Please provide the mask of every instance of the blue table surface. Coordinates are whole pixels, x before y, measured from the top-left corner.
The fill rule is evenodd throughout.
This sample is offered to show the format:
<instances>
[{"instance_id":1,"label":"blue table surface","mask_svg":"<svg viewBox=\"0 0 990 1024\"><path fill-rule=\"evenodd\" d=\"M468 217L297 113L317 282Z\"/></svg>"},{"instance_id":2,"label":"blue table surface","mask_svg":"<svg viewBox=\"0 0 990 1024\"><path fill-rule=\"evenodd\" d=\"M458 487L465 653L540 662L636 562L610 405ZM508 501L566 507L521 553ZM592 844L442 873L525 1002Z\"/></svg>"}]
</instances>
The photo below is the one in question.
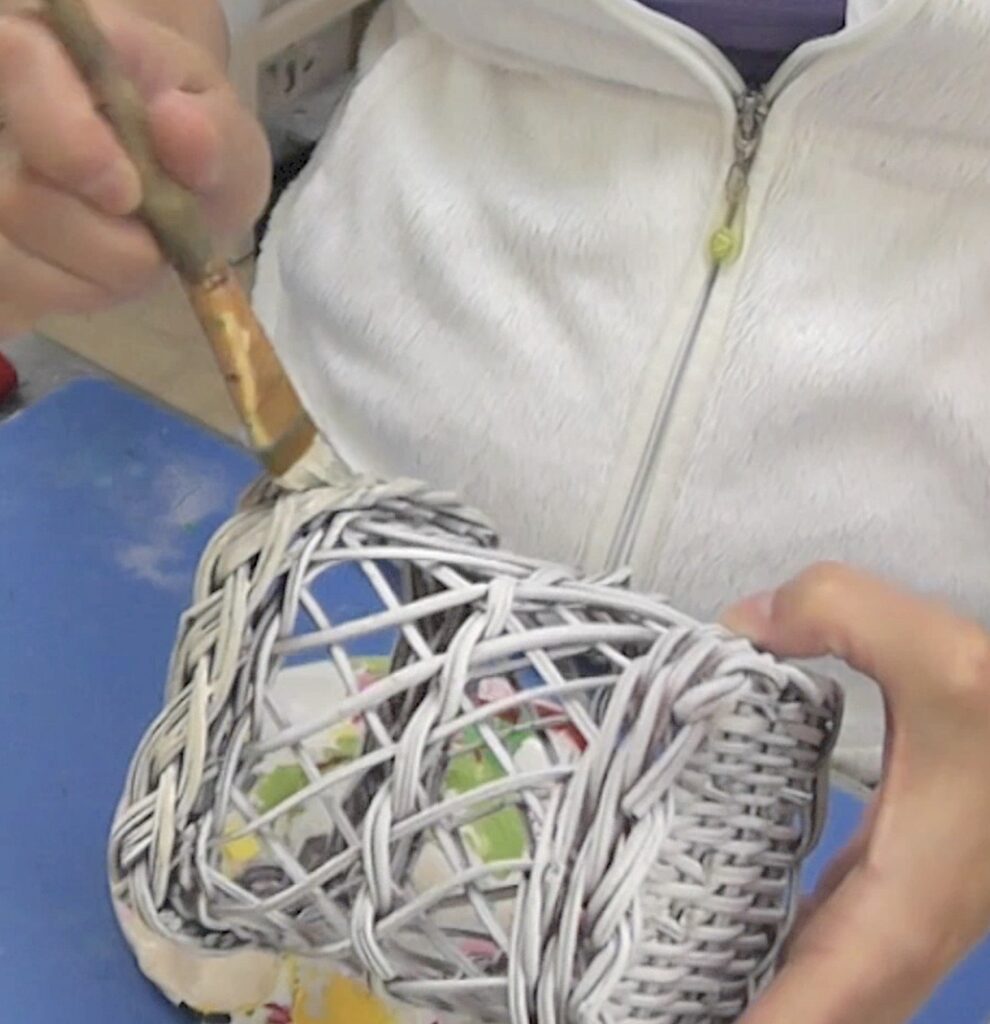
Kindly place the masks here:
<instances>
[{"instance_id":1,"label":"blue table surface","mask_svg":"<svg viewBox=\"0 0 990 1024\"><path fill-rule=\"evenodd\" d=\"M0 842L0 999L3 1020L25 1024L104 1024L108 1019L163 1024L189 1018L166 1003L142 980L117 930L107 897L105 859L107 831L129 758L146 724L158 709L177 618L186 604L196 563L211 533L226 519L255 470L249 457L199 428L105 381L76 382L0 425L0 710L4 837ZM917 1020L917 1024L987 1024L990 1017L990 940L957 972ZM809 885L827 859L852 833L862 809L855 800L838 793L832 802L827 835L809 867Z\"/></svg>"}]
</instances>

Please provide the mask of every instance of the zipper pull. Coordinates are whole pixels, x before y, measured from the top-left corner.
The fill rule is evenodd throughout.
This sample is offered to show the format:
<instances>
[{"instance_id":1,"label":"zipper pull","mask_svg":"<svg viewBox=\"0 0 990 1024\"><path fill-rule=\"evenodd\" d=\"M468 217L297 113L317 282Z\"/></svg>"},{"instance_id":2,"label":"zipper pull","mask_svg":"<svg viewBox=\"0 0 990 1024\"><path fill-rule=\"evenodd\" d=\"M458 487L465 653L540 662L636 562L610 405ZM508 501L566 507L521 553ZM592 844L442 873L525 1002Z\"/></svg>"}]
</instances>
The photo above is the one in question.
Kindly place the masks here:
<instances>
[{"instance_id":1,"label":"zipper pull","mask_svg":"<svg viewBox=\"0 0 990 1024\"><path fill-rule=\"evenodd\" d=\"M725 185L725 204L722 222L709 241L709 254L715 264L721 266L732 264L742 251L745 238L745 215L750 173L759 145L763 125L768 112L768 105L762 89L747 91L737 102L737 117L734 141L734 156Z\"/></svg>"}]
</instances>

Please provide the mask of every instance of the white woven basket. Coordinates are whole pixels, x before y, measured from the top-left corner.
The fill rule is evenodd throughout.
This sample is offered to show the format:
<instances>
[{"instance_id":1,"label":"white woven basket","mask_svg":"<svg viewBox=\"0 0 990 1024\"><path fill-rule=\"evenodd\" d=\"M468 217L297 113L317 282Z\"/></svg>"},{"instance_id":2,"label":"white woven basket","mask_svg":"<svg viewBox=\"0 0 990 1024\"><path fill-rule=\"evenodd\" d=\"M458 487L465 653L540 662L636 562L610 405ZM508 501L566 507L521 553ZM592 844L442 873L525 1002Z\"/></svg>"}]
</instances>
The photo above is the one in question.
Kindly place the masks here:
<instances>
[{"instance_id":1,"label":"white woven basket","mask_svg":"<svg viewBox=\"0 0 990 1024\"><path fill-rule=\"evenodd\" d=\"M795 912L799 870L821 826L827 760L840 711L837 689L626 587L623 576L596 580L504 553L480 518L411 484L281 494L264 489L214 539L199 569L193 604L182 621L164 709L139 746L112 835L110 863L114 895L160 936L218 952L251 946L336 959L399 1001L503 1024L650 1021L665 1024L735 1020L771 974Z\"/></svg>"}]
</instances>

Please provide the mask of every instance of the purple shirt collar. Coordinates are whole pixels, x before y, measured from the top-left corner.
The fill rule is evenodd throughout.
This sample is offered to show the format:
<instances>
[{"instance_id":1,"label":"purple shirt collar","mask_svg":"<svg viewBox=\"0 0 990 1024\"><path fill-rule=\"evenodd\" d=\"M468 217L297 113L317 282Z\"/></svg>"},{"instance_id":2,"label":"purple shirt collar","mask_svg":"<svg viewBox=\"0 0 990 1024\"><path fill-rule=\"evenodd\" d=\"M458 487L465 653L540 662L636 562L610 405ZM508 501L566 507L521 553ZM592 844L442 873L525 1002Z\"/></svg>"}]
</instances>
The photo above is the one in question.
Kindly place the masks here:
<instances>
[{"instance_id":1,"label":"purple shirt collar","mask_svg":"<svg viewBox=\"0 0 990 1024\"><path fill-rule=\"evenodd\" d=\"M806 41L838 32L845 24L847 0L640 0L648 7L673 18L703 34L729 57L748 81L756 83L767 80L787 56Z\"/></svg>"}]
</instances>

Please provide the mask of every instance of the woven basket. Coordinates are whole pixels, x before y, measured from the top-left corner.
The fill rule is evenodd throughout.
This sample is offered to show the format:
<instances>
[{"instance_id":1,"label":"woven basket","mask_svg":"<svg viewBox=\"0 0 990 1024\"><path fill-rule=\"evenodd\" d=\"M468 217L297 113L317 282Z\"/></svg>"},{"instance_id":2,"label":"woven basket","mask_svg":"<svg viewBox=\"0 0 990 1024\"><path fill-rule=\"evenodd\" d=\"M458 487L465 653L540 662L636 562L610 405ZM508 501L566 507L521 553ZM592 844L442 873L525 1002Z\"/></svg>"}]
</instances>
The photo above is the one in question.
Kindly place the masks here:
<instances>
[{"instance_id":1,"label":"woven basket","mask_svg":"<svg viewBox=\"0 0 990 1024\"><path fill-rule=\"evenodd\" d=\"M283 494L263 488L215 537L203 559L174 653L165 708L139 744L111 839L110 864L114 896L168 940L219 952L253 947L335 959L395 1000L502 1024L650 1021L660 1024L735 1020L770 977L796 908L799 870L821 826L827 760L840 712L837 689L626 587L624 576L593 580L502 552L480 518L413 485L395 484Z\"/></svg>"}]
</instances>

